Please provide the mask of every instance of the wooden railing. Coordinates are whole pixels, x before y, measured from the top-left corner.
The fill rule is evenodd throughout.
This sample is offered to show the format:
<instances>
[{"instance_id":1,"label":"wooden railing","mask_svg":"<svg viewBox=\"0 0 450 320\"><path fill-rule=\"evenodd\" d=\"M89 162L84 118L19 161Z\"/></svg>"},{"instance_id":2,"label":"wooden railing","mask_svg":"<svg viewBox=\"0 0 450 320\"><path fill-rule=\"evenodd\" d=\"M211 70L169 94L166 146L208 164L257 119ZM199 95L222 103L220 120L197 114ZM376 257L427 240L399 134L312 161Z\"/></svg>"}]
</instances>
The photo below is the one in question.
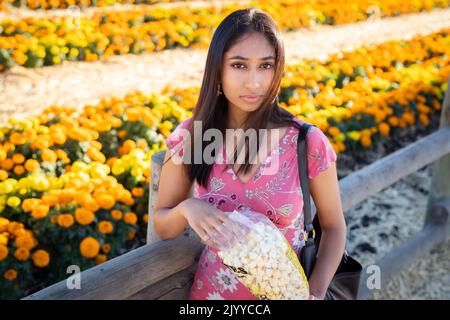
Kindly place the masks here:
<instances>
[{"instance_id":1,"label":"wooden railing","mask_svg":"<svg viewBox=\"0 0 450 320\"><path fill-rule=\"evenodd\" d=\"M152 214L156 200L162 161L164 157L164 151L154 155L152 159L152 175L150 191L149 218L147 244L102 264L79 273L81 285L79 289L70 289L66 281L62 281L24 298L25 299L186 299L194 276L198 258L204 247L195 233L188 228L182 236L173 240L160 240L154 232ZM406 147L399 150L347 176L339 181L343 212L406 176L429 164L434 163L430 193L424 218L422 230L418 232L386 254L382 259L372 263L379 266L381 273L381 283L382 287L418 258L430 251L434 246L446 240L450 234L450 226L448 219L450 207L450 78L443 104L439 130ZM367 285L368 274L365 266L362 274L358 299L367 299L372 292Z\"/></svg>"}]
</instances>

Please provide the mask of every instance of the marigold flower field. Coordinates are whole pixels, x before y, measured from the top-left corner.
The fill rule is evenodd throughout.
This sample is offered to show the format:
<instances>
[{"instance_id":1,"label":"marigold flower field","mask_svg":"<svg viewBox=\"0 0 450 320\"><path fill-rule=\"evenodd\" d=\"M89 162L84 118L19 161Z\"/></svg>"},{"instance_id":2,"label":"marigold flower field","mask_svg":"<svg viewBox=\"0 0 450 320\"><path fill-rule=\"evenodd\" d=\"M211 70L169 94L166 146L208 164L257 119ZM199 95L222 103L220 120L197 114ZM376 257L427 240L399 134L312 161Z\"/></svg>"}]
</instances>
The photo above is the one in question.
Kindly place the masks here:
<instances>
[{"instance_id":1,"label":"marigold flower field","mask_svg":"<svg viewBox=\"0 0 450 320\"><path fill-rule=\"evenodd\" d=\"M144 243L148 219L148 206L151 158L154 153L166 149L164 140L180 122L191 116L199 91L199 87L183 89L167 86L162 93L134 91L122 98L112 97L79 110L69 106L50 106L40 116L23 119L11 118L6 126L0 128L0 278L0 298L19 298L67 277L67 265L76 264L85 269L102 263ZM432 34L417 36L409 40L397 40L333 55L327 61L307 60L286 66L279 96L281 105L298 117L316 125L326 134L337 153L355 153L371 148L385 138L394 137L407 127L417 126L426 127L430 125L430 117L439 112L450 72L450 28ZM216 15L208 8L200 10L197 15L172 9L164 11L106 13L90 20L82 20L80 29L71 30L66 21L42 20L0 21L0 68L6 69L16 64L28 67L37 67L60 63L64 60L94 60L117 54L151 52L179 45L188 47L197 43L208 44L214 25L234 7L230 7ZM339 10L343 4L307 1L308 11L294 1L281 1L278 5L263 1L261 7L277 17L285 10L292 10L292 19L283 19L283 29L294 29L309 23L344 23L361 19L361 10L369 1L355 1L352 15L345 15ZM30 8L64 7L81 1L27 1ZM414 11L449 6L446 1L417 1L407 10ZM386 16L405 13L396 9L397 1L379 1ZM87 1L88 5L114 3L123 1Z\"/></svg>"}]
</instances>

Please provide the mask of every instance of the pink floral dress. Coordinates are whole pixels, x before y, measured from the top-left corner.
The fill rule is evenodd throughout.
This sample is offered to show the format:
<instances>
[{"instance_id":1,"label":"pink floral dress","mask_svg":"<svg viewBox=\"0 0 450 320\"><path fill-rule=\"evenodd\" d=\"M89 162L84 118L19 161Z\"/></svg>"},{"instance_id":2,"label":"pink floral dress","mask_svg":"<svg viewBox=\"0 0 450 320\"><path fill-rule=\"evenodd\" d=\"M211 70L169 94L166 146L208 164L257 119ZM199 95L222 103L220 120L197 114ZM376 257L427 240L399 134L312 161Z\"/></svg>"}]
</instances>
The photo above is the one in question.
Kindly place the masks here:
<instances>
[{"instance_id":1,"label":"pink floral dress","mask_svg":"<svg viewBox=\"0 0 450 320\"><path fill-rule=\"evenodd\" d=\"M303 202L302 191L300 185L297 158L297 141L299 130L291 125L286 131L282 138L273 146L265 160L258 168L256 172L246 183L242 182L233 169L226 163L215 163L210 174L208 190L194 182L194 197L199 198L225 212L246 208L266 215L281 231L296 252L304 246ZM255 300L256 298L221 261L217 254L217 250L206 245L198 262L194 281L189 294L189 300ZM309 178L312 179L325 170L335 161L337 157L328 139L318 127L311 127L307 135L308 147ZM171 152L181 157L184 152L183 140L191 117L178 125L175 129L167 138L165 142ZM221 153L222 159L226 159L226 153L223 147ZM272 165L276 165L277 171L270 170ZM303 124L302 120L295 118L298 123ZM264 174L265 170L272 173Z\"/></svg>"}]
</instances>

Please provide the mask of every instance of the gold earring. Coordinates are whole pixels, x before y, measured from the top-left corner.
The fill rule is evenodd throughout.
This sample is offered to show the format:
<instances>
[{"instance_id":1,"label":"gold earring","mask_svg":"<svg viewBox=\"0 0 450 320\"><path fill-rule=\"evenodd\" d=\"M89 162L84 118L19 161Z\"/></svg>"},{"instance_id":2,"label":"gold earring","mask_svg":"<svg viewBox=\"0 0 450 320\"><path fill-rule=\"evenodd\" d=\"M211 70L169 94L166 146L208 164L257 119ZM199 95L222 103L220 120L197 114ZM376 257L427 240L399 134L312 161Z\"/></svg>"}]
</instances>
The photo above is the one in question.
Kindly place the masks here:
<instances>
[{"instance_id":1,"label":"gold earring","mask_svg":"<svg viewBox=\"0 0 450 320\"><path fill-rule=\"evenodd\" d=\"M220 91L220 82L218 85L217 96L221 95L223 92Z\"/></svg>"}]
</instances>

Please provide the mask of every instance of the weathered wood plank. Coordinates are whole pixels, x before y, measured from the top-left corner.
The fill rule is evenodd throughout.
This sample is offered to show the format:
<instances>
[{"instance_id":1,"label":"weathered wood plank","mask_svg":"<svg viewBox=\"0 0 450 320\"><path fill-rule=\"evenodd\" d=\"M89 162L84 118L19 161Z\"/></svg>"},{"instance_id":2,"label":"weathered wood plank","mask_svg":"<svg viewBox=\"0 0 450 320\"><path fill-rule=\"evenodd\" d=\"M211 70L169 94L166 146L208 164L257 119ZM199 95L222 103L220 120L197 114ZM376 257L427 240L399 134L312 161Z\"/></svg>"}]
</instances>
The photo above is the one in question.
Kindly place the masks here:
<instances>
[{"instance_id":1,"label":"weathered wood plank","mask_svg":"<svg viewBox=\"0 0 450 320\"><path fill-rule=\"evenodd\" d=\"M402 178L435 161L450 152L450 127L445 127L421 139L416 142L401 149L369 165L358 171L351 174L340 180L340 191L343 210L348 210L360 202L388 187Z\"/></svg>"},{"instance_id":2,"label":"weathered wood plank","mask_svg":"<svg viewBox=\"0 0 450 320\"><path fill-rule=\"evenodd\" d=\"M425 255L435 246L445 240L450 236L448 225L448 217L450 210L450 200L440 201L432 210L430 222L421 230L407 240L390 251L381 259L373 264L380 268L381 276L380 282L381 284L381 289L397 276L417 259ZM365 300L374 292L367 287L367 279L371 274L366 272L368 266L365 266L361 276L358 296L358 300Z\"/></svg>"},{"instance_id":3,"label":"weathered wood plank","mask_svg":"<svg viewBox=\"0 0 450 320\"><path fill-rule=\"evenodd\" d=\"M147 244L151 244L161 240L161 239L156 233L154 229L154 211L157 201L158 194L158 190L163 161L165 155L165 151L161 151L153 154L151 164L151 180L149 190L149 207L148 212L149 216L147 230ZM188 197L192 196L193 192L193 185L192 185L188 195Z\"/></svg>"},{"instance_id":4,"label":"weathered wood plank","mask_svg":"<svg viewBox=\"0 0 450 320\"><path fill-rule=\"evenodd\" d=\"M194 278L197 265L197 263L195 263L188 268L179 272L148 287L127 298L127 300L181 300L186 299Z\"/></svg>"},{"instance_id":5,"label":"weathered wood plank","mask_svg":"<svg viewBox=\"0 0 450 320\"><path fill-rule=\"evenodd\" d=\"M67 288L66 281L62 281L24 298L25 299L119 299L124 299L131 296L139 291L191 266L202 251L204 245L196 239L192 239L185 236L172 240L160 241L151 245L145 245L97 266L80 273L81 279L81 289L75 289L71 290Z\"/></svg>"},{"instance_id":6,"label":"weathered wood plank","mask_svg":"<svg viewBox=\"0 0 450 320\"><path fill-rule=\"evenodd\" d=\"M443 198L450 199L450 154L447 154L435 162L432 169L433 175L432 177L429 195L427 203L427 210L424 221L424 225L430 223L430 216L431 210L437 201ZM440 122L440 127L441 129L450 127L450 76L447 83L447 90L443 101Z\"/></svg>"}]
</instances>

